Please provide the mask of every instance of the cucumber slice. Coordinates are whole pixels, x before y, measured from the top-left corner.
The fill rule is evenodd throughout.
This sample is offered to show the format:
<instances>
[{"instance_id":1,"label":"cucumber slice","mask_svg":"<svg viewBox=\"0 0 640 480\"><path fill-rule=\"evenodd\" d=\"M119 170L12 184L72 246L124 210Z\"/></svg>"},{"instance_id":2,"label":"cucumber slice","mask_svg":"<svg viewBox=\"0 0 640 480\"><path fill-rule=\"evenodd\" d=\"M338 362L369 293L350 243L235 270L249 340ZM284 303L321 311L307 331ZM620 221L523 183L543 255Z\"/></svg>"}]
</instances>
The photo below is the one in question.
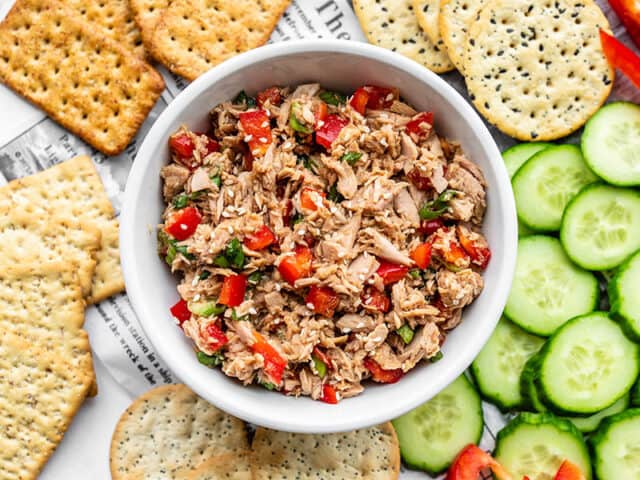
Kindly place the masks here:
<instances>
[{"instance_id":1,"label":"cucumber slice","mask_svg":"<svg viewBox=\"0 0 640 480\"><path fill-rule=\"evenodd\" d=\"M604 312L594 312L570 320L557 331L546 343L541 351L542 357L537 385L539 393L544 403L552 407L555 411L570 415L592 414L609 407L630 390L638 375L640 368L640 347L629 340L624 334L619 325Z\"/></svg>"},{"instance_id":2,"label":"cucumber slice","mask_svg":"<svg viewBox=\"0 0 640 480\"><path fill-rule=\"evenodd\" d=\"M610 310L613 317L619 321L624 331L629 337L637 342L640 342L640 297L638 287L640 284L640 250L626 261L618 270L611 281L608 285L608 291L611 308Z\"/></svg>"},{"instance_id":3,"label":"cucumber slice","mask_svg":"<svg viewBox=\"0 0 640 480\"><path fill-rule=\"evenodd\" d=\"M622 413L606 418L597 433L592 439L594 454L594 465L596 474L599 480L636 480L640 478L640 409L628 409Z\"/></svg>"},{"instance_id":4,"label":"cucumber slice","mask_svg":"<svg viewBox=\"0 0 640 480\"><path fill-rule=\"evenodd\" d=\"M611 406L593 415L586 417L563 417L569 420L583 433L590 433L597 430L603 419L621 412L628 408L629 404L629 395L627 394L622 397Z\"/></svg>"},{"instance_id":5,"label":"cucumber slice","mask_svg":"<svg viewBox=\"0 0 640 480\"><path fill-rule=\"evenodd\" d=\"M599 184L587 186L572 199L564 212L560 236L563 245L570 258L581 267L591 270L606 270L615 268L640 247L640 192Z\"/></svg>"},{"instance_id":6,"label":"cucumber slice","mask_svg":"<svg viewBox=\"0 0 640 480\"><path fill-rule=\"evenodd\" d=\"M500 463L512 474L514 479L520 479L527 475L530 480L552 480L560 465L566 458L580 468L587 480L591 479L591 466L587 449L581 434L571 422L556 417L549 413L521 413L498 433L496 441L495 458Z\"/></svg>"},{"instance_id":7,"label":"cucumber slice","mask_svg":"<svg viewBox=\"0 0 640 480\"><path fill-rule=\"evenodd\" d=\"M555 231L560 229L563 211L568 203L584 186L597 181L597 177L591 172L584 162L580 149L574 145L560 145L547 148L533 156L517 171L512 181L518 216L519 220L527 226L538 231Z\"/></svg>"},{"instance_id":8,"label":"cucumber slice","mask_svg":"<svg viewBox=\"0 0 640 480\"><path fill-rule=\"evenodd\" d=\"M600 294L598 281L594 275L575 266L567 257L557 239L539 235L520 238L518 245L518 255L515 275L510 294L505 309L506 316L520 327L531 333L543 336L551 335L559 326L572 317L593 311L598 304Z\"/></svg>"},{"instance_id":9,"label":"cucumber slice","mask_svg":"<svg viewBox=\"0 0 640 480\"><path fill-rule=\"evenodd\" d=\"M524 143L518 144L509 148L502 153L503 160L504 162L510 178L512 178L517 171L527 160L540 151L552 146L552 143L538 142L534 143Z\"/></svg>"},{"instance_id":10,"label":"cucumber slice","mask_svg":"<svg viewBox=\"0 0 640 480\"><path fill-rule=\"evenodd\" d=\"M583 133L581 142L586 162L596 174L609 183L621 186L627 186L640 185L640 106L627 102L613 102L600 109L587 123Z\"/></svg>"},{"instance_id":11,"label":"cucumber slice","mask_svg":"<svg viewBox=\"0 0 640 480\"><path fill-rule=\"evenodd\" d=\"M522 406L523 401L520 391L520 379L523 368L528 359L542 347L545 339L529 334L503 317L498 324L492 335L472 364L471 368L477 387L485 398L503 410L513 409Z\"/></svg>"},{"instance_id":12,"label":"cucumber slice","mask_svg":"<svg viewBox=\"0 0 640 480\"><path fill-rule=\"evenodd\" d=\"M542 356L540 353L534 355L526 362L521 375L520 382L520 389L523 400L523 408L542 413L549 410L539 397L536 384L539 373Z\"/></svg>"},{"instance_id":13,"label":"cucumber slice","mask_svg":"<svg viewBox=\"0 0 640 480\"><path fill-rule=\"evenodd\" d=\"M398 436L402 458L411 467L423 470L434 476L448 468L462 448L471 443L479 443L483 429L483 416L481 400L470 381L462 374L458 379L433 398L410 412L392 421Z\"/></svg>"}]
</instances>

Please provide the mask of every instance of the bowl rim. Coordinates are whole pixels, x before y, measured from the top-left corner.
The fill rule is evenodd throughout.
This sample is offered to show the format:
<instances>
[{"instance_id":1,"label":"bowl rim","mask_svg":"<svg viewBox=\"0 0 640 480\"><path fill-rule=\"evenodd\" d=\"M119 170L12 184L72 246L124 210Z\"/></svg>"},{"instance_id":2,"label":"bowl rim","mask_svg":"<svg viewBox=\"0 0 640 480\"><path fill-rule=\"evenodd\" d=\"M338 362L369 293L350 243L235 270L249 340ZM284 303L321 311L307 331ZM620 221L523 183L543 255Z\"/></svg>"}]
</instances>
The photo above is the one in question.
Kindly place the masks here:
<instances>
[{"instance_id":1,"label":"bowl rim","mask_svg":"<svg viewBox=\"0 0 640 480\"><path fill-rule=\"evenodd\" d=\"M497 180L496 196L501 204L503 236L505 244L514 246L501 253L502 260L501 269L494 275L501 280L495 287L503 287L493 293L494 300L484 314L494 318L492 328L478 332L469 348L461 349L446 372L432 380L432 390L439 392L466 370L489 338L501 316L515 271L517 244L517 228L515 204L507 171L503 164L493 161L501 158L500 152L488 129L470 104L447 82L423 66L399 54L367 43L345 40L296 40L266 45L235 56L208 71L185 88L159 116L144 139L128 176L120 219L120 252L122 269L128 296L142 328L156 351L177 377L203 398L225 411L252 423L274 429L305 433L325 433L345 431L381 423L397 417L416 407L426 400L419 396L395 398L393 402L386 402L384 409L371 408L339 423L327 423L333 416L320 415L316 418L307 418L302 422L287 418L274 418L246 407L228 396L216 394L193 378L191 369L177 362L167 362L171 351L160 329L152 328L151 313L147 311L148 296L144 291L141 273L134 269L133 249L122 248L134 243L135 202L138 192L142 189L151 155L158 142L166 141L160 135L167 130L184 108L213 84L235 72L256 63L275 58L307 53L345 53L361 57L402 70L447 99L480 142L490 158Z\"/></svg>"}]
</instances>

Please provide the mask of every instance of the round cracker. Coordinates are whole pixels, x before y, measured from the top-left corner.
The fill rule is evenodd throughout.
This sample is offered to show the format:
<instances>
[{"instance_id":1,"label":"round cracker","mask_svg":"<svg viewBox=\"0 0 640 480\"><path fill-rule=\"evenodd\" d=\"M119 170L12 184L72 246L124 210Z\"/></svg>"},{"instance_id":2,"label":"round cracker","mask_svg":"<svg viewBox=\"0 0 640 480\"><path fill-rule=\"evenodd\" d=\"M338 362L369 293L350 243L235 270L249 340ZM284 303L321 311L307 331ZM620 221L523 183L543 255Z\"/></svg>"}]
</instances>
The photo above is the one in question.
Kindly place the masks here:
<instances>
[{"instance_id":1,"label":"round cracker","mask_svg":"<svg viewBox=\"0 0 640 480\"><path fill-rule=\"evenodd\" d=\"M434 44L421 29L418 23L411 0L353 0L353 6L361 26L365 33L369 42L401 54L423 65L427 68L437 73L443 73L453 70L454 66L449 59L443 43Z\"/></svg>"},{"instance_id":2,"label":"round cracker","mask_svg":"<svg viewBox=\"0 0 640 480\"><path fill-rule=\"evenodd\" d=\"M613 87L614 74L603 53L599 38L599 29L609 30L609 24L599 7L591 0L531 0L524 3L520 0L492 0L482 10L470 28L465 56L466 81L470 96L476 107L487 119L505 133L520 140L531 141L554 140L567 135L581 127L605 101Z\"/></svg>"},{"instance_id":3,"label":"round cracker","mask_svg":"<svg viewBox=\"0 0 640 480\"><path fill-rule=\"evenodd\" d=\"M440 4L440 0L412 0L413 9L418 20L419 25L425 33L434 44L438 44L441 39L438 23Z\"/></svg>"},{"instance_id":4,"label":"round cracker","mask_svg":"<svg viewBox=\"0 0 640 480\"><path fill-rule=\"evenodd\" d=\"M289 480L348 479L365 478L371 480L395 480L399 477L400 457L398 440L393 426L389 422L365 429L342 433L315 435L279 432L262 428L257 429L252 445L253 449L252 468L253 480Z\"/></svg>"},{"instance_id":5,"label":"round cracker","mask_svg":"<svg viewBox=\"0 0 640 480\"><path fill-rule=\"evenodd\" d=\"M218 479L251 480L249 445L245 426L242 421L223 412L199 397L184 385L167 385L151 390L134 401L122 415L113 434L110 455L110 467L113 480L138 479Z\"/></svg>"},{"instance_id":6,"label":"round cracker","mask_svg":"<svg viewBox=\"0 0 640 480\"><path fill-rule=\"evenodd\" d=\"M446 47L449 57L457 69L464 74L464 58L465 44L468 32L468 28L482 7L486 4L488 0L441 0L438 18L438 27L442 40Z\"/></svg>"}]
</instances>

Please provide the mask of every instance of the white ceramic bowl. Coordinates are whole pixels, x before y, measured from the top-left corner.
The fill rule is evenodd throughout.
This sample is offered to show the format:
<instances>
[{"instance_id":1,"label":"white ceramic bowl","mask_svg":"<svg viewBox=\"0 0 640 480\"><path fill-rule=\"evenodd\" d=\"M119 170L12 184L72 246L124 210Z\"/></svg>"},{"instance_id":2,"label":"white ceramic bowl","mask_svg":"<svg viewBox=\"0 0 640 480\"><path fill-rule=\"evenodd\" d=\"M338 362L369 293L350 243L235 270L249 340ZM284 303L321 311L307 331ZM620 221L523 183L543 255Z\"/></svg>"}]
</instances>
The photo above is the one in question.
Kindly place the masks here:
<instances>
[{"instance_id":1,"label":"white ceramic bowl","mask_svg":"<svg viewBox=\"0 0 640 480\"><path fill-rule=\"evenodd\" d=\"M517 242L516 214L510 182L497 147L481 119L464 99L438 76L416 63L392 52L363 43L319 40L279 43L252 50L223 63L196 80L177 97L160 116L142 144L129 176L121 220L120 249L127 291L146 334L159 354L178 377L201 396L222 409L250 422L275 429L298 432L337 432L368 426L395 418L434 396L465 370L490 336L504 307L514 271ZM483 169L488 185L487 210L483 229L493 252L493 257L484 275L485 287L479 298L464 312L463 321L448 337L443 347L444 359L434 364L422 363L394 385L379 385L368 382L362 395L331 405L301 397L289 397L257 387L244 387L237 381L199 364L189 341L175 325L168 308L177 301L176 280L157 254L155 225L159 223L163 207L159 170L170 160L166 140L182 123L195 130L206 130L209 110L220 102L233 98L242 88L251 94L271 85L296 85L307 82L318 82L325 87L349 93L365 83L398 87L403 97L417 109L434 111L437 132L461 143L467 155Z\"/></svg>"}]
</instances>

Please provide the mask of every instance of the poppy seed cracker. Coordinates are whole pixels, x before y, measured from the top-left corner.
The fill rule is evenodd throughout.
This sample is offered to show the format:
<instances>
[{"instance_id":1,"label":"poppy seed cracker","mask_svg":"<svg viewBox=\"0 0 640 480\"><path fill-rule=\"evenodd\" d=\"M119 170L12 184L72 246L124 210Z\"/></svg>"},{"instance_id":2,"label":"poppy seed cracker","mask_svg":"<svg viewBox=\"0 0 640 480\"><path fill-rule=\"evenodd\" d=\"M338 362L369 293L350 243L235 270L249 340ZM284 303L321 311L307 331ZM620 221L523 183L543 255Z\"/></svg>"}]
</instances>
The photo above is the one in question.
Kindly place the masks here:
<instances>
[{"instance_id":1,"label":"poppy seed cracker","mask_svg":"<svg viewBox=\"0 0 640 480\"><path fill-rule=\"evenodd\" d=\"M470 26L464 58L466 81L471 99L481 114L506 134L524 141L554 140L566 136L581 127L606 100L613 86L614 74L603 53L599 38L599 29L609 30L609 24L599 7L591 0L534 0L524 3L518 0L492 0L479 12L479 18Z\"/></svg>"},{"instance_id":2,"label":"poppy seed cracker","mask_svg":"<svg viewBox=\"0 0 640 480\"><path fill-rule=\"evenodd\" d=\"M440 0L412 0L413 9L418 20L419 25L433 43L437 45L441 38L438 22L440 4Z\"/></svg>"},{"instance_id":3,"label":"poppy seed cracker","mask_svg":"<svg viewBox=\"0 0 640 480\"><path fill-rule=\"evenodd\" d=\"M440 9L438 19L438 26L442 40L446 46L447 51L450 58L458 70L464 74L464 53L466 40L469 26L480 10L488 0L442 0L440 4Z\"/></svg>"}]
</instances>

